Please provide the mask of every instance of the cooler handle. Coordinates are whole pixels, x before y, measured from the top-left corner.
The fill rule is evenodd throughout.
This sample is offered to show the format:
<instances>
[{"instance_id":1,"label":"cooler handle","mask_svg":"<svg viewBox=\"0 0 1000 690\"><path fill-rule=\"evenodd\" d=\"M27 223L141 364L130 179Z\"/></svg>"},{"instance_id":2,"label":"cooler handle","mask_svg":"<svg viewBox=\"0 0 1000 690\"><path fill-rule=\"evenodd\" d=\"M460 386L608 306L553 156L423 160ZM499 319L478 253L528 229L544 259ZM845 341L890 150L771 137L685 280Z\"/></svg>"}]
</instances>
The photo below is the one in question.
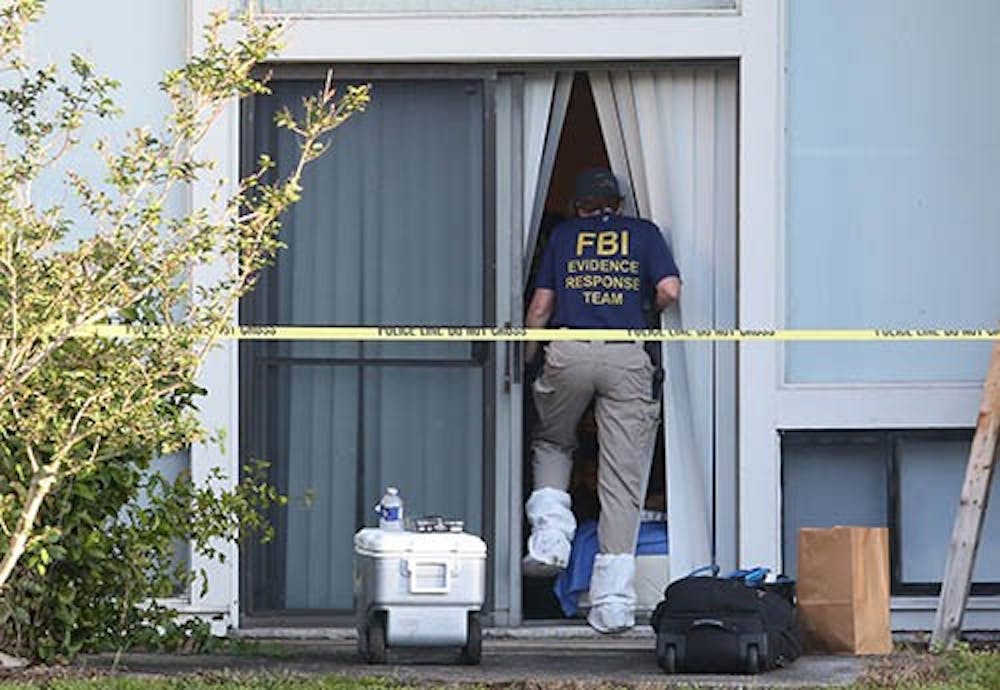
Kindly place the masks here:
<instances>
[{"instance_id":1,"label":"cooler handle","mask_svg":"<svg viewBox=\"0 0 1000 690\"><path fill-rule=\"evenodd\" d=\"M407 560L406 563L409 579L409 589L411 593L418 594L445 594L449 593L451 588L452 566L447 560ZM420 585L417 580L417 574L419 566L436 566L442 568L444 573L444 584L439 586L429 585Z\"/></svg>"}]
</instances>

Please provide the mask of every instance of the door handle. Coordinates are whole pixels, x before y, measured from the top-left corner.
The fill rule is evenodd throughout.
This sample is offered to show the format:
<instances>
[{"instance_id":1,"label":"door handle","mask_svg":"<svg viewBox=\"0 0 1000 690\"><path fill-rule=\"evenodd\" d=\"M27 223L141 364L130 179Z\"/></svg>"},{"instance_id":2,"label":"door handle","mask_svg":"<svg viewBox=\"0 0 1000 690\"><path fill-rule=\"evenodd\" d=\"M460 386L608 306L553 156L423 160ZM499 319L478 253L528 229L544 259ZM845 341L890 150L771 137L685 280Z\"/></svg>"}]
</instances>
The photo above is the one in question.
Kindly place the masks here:
<instances>
[{"instance_id":1,"label":"door handle","mask_svg":"<svg viewBox=\"0 0 1000 690\"><path fill-rule=\"evenodd\" d=\"M473 361L479 365L483 365L487 362L489 343L485 341L473 341L471 344L471 352Z\"/></svg>"},{"instance_id":2,"label":"door handle","mask_svg":"<svg viewBox=\"0 0 1000 690\"><path fill-rule=\"evenodd\" d=\"M523 362L524 342L520 341L510 341L509 345L512 351L513 382L516 384L521 384L523 380Z\"/></svg>"},{"instance_id":3,"label":"door handle","mask_svg":"<svg viewBox=\"0 0 1000 690\"><path fill-rule=\"evenodd\" d=\"M505 392L510 392L512 385L521 385L523 377L522 364L523 357L522 342L510 340L505 342L504 373L504 388ZM508 320L503 327L507 330L511 330L511 324Z\"/></svg>"}]
</instances>

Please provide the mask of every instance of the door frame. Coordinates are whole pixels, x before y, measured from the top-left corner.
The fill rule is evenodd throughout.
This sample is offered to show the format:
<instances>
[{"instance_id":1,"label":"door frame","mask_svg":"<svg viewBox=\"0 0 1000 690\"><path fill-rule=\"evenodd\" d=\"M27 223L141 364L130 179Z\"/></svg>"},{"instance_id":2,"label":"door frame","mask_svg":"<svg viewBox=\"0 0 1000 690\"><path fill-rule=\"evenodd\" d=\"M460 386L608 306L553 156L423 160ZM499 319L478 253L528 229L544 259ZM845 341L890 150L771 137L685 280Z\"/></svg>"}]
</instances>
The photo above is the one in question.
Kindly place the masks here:
<instances>
[{"instance_id":1,"label":"door frame","mask_svg":"<svg viewBox=\"0 0 1000 690\"><path fill-rule=\"evenodd\" d=\"M739 128L755 136L741 139L739 153L738 266L755 266L750 288L739 292L739 326L759 328L777 327L781 315L778 273L782 263L783 143L785 0L754 0L728 13L651 13L579 12L565 16L471 16L310 17L293 20L276 62L459 63L526 63L539 61L626 61L729 58L739 60ZM737 547L741 563L766 564L780 568L780 457L777 430L780 411L779 342L742 343L737 349L739 432ZM238 347L229 340L208 355L198 381L208 391L202 402L201 417L205 425L237 438L239 426ZM182 612L211 617L222 625L238 626L239 614L238 550L233 542L218 544L226 562L194 555L191 568L204 571L211 586L206 592L193 592ZM239 178L239 107L235 104L226 107L203 141L202 155L218 162L217 170L231 181ZM216 469L228 476L219 486L232 487L239 464L237 445L194 444L191 449L192 479L204 483ZM231 10L229 0L186 0L188 20L187 55L198 53L206 44L200 29L215 12ZM215 186L206 181L193 185L191 204L216 209ZM228 273L227 263L222 259L192 275L192 286Z\"/></svg>"},{"instance_id":2,"label":"door frame","mask_svg":"<svg viewBox=\"0 0 1000 690\"><path fill-rule=\"evenodd\" d=\"M488 66L347 64L335 67L337 76L344 79L398 79L402 80L481 79L484 87L483 137L484 167L484 314L493 314L497 323L523 324L523 278L531 251L524 248L519 220L524 214L523 199L511 190L523 189L523 73L532 71L621 70L662 66L729 65L732 61L657 61L643 62L574 63L570 62ZM520 374L520 347L513 343L492 343L484 365L483 526L489 549L486 608L493 624L518 625L522 622L520 565L523 537L522 454L522 385ZM736 361L735 346L713 344L715 448L720 438L735 437ZM716 533L724 535L719 544L724 564L737 561L736 462L719 469L712 492L720 497L716 510ZM500 180L496 91L500 74L512 78L509 142L509 179ZM300 617L295 611L253 611L249 597L239 597L240 625L284 625ZM274 80L323 80L329 65L279 64L268 67ZM247 98L241 105L240 162L244 175L255 158L252 139L253 101ZM254 342L239 343L240 390L253 391L248 362ZM310 624L347 623L346 612L309 612ZM241 466L252 443L253 423L238 424ZM250 592L252 569L249 558L240 558L239 591ZM240 420L249 420L250 395L240 396ZM739 291L734 266L731 306L735 312ZM738 238L734 236L723 250L735 258ZM555 151L544 150L542 155L553 156ZM499 291L511 292L498 300ZM731 423L726 430L726 412ZM505 195L509 203L499 205ZM538 238L532 229L532 242Z\"/></svg>"},{"instance_id":3,"label":"door frame","mask_svg":"<svg viewBox=\"0 0 1000 690\"><path fill-rule=\"evenodd\" d=\"M712 348L710 363L713 393L711 405L713 474L705 477L705 486L710 495L712 545L722 568L734 569L739 561L738 481L739 473L738 415L739 375L737 344L725 342L702 343ZM735 127L732 178L731 236L714 235L713 254L717 270L709 278L713 285L713 304L717 328L735 328L739 321L740 284L738 266L740 228L738 220L740 177L739 154L740 147L739 106L740 74L738 62L730 59L713 60L677 60L574 62L567 61L526 66L505 66L501 71L509 73L537 69L568 74L572 84L574 72L648 70L682 67L731 70L736 81L734 101L723 105L731 108ZM509 511L511 603L508 615L502 622L519 626L523 621L520 563L523 553L524 497L521 492L522 469L526 463L521 444L511 444L509 484L514 488ZM537 227L530 227L529 244L523 251L523 267L512 258L511 323L522 326L523 308L521 294L524 286L521 277L529 274L534 245L538 238ZM520 123L522 101L515 89L512 144L512 189L522 188L519 172L523 169ZM508 428L512 437L519 438L525 433L522 410L516 409L511 414ZM521 236L511 224L500 221L497 226L511 228L510 246L513 257L522 249ZM520 195L510 194L510 218L520 218L522 212ZM518 409L523 401L521 381L517 380L512 403ZM546 160L555 157L556 151L546 146L541 153ZM553 99L570 98L569 92L559 93L557 85ZM634 214L635 202L629 190L626 194L626 205L631 204ZM560 137L547 133L546 142L553 138L557 146ZM533 214L532 223L536 225L541 220ZM662 344L663 357L666 362L666 344Z\"/></svg>"}]
</instances>

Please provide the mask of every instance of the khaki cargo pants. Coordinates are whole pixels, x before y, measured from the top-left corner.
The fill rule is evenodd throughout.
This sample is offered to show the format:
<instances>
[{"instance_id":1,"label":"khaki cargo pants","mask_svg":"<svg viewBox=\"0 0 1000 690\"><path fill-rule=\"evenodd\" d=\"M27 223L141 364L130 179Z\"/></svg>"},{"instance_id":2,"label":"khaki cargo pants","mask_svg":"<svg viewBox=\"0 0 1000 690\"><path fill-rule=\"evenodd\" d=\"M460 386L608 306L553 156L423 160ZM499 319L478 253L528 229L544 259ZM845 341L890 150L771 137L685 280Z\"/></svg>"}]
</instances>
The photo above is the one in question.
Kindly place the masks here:
<instances>
[{"instance_id":1,"label":"khaki cargo pants","mask_svg":"<svg viewBox=\"0 0 1000 690\"><path fill-rule=\"evenodd\" d=\"M533 386L533 395L539 418L532 443L535 490L548 487L568 491L577 424L590 402L594 398L599 448L598 492L601 508L598 531L600 553L609 554L633 554L639 526L639 511L644 501L660 413L661 403L652 398L653 367L641 343L612 343L601 341L553 341L546 349L544 370Z\"/></svg>"}]
</instances>

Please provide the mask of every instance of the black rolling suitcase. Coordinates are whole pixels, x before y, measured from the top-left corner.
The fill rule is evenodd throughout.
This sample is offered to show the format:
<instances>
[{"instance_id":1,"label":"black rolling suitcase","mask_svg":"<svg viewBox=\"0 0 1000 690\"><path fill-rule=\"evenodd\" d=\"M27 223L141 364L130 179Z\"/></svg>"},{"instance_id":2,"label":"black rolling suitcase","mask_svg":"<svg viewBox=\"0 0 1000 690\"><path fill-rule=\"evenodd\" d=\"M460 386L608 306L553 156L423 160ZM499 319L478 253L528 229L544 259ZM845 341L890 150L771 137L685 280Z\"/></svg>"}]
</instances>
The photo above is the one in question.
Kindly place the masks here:
<instances>
[{"instance_id":1,"label":"black rolling suitcase","mask_svg":"<svg viewBox=\"0 0 1000 690\"><path fill-rule=\"evenodd\" d=\"M802 653L792 595L783 595L765 588L748 586L742 579L692 576L674 582L667 588L665 600L658 605L651 619L657 640L656 653L659 666L667 673L757 673L788 664Z\"/></svg>"}]
</instances>

